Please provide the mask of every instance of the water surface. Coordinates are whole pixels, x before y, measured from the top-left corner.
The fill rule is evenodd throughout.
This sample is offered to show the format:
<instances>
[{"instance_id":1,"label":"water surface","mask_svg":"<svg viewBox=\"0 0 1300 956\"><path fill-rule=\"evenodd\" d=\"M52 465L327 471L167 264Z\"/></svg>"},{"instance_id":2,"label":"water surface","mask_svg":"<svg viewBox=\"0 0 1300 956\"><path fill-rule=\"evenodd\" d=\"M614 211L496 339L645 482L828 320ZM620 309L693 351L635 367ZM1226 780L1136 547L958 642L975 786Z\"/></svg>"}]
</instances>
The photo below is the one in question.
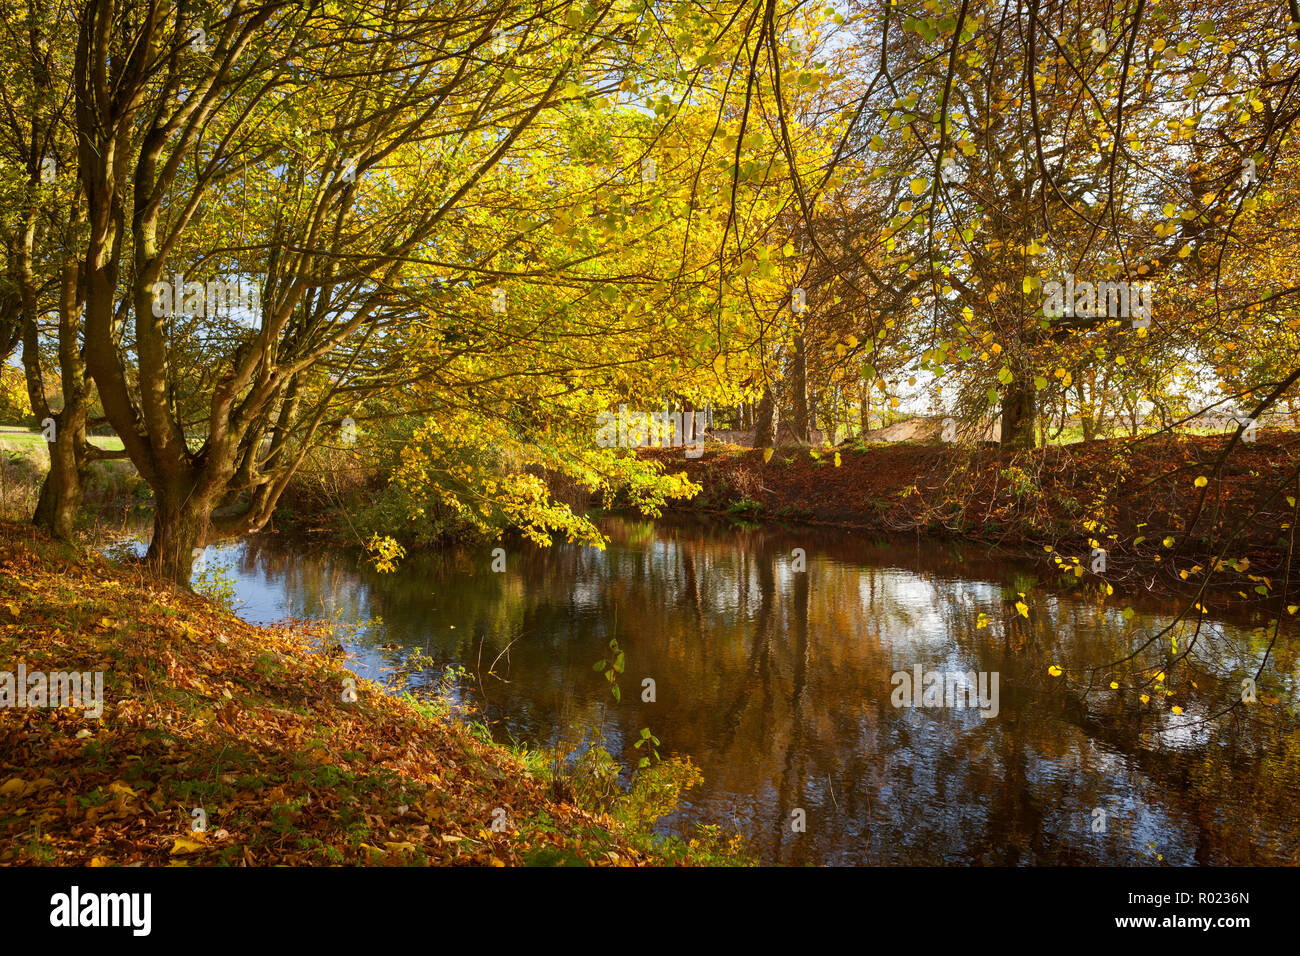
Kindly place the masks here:
<instances>
[{"instance_id":1,"label":"water surface","mask_svg":"<svg viewBox=\"0 0 1300 956\"><path fill-rule=\"evenodd\" d=\"M433 686L449 665L466 668L454 694L489 722L497 739L540 747L601 733L615 758L634 766L640 729L648 726L662 742L661 752L688 755L705 777L660 828L681 834L702 822L741 832L764 860L789 864L1208 864L1296 862L1300 855L1300 729L1292 713L1300 671L1294 639L1280 639L1260 680L1260 703L1207 720L1234 700L1241 677L1256 672L1269 639L1254 620L1207 620L1181 634L1181 651L1194 639L1193 653L1153 691L1151 677L1172 649L1166 636L1140 660L1150 669L1104 668L1091 673L1091 691L1078 682L1089 670L1121 658L1175 616L1178 602L1115 597L1103 603L1080 588L1062 590L1050 565L927 540L882 540L818 529L772 530L676 521L655 523L609 518L609 548L505 542L505 571L494 572L492 546L408 558L397 573L380 576L347 554L266 536L210 550L208 560L230 565L244 618L264 624L289 616L382 621L345 638L358 674L380 678L419 651L433 661L410 675L414 688ZM895 707L893 675L919 666L925 671L998 674L998 713L988 719L972 709ZM617 703L594 666L614 639L627 656ZM642 701L645 679L654 680L655 701ZM1023 591L1029 618L1015 609ZM1141 692L1165 702L1140 704Z\"/></svg>"}]
</instances>

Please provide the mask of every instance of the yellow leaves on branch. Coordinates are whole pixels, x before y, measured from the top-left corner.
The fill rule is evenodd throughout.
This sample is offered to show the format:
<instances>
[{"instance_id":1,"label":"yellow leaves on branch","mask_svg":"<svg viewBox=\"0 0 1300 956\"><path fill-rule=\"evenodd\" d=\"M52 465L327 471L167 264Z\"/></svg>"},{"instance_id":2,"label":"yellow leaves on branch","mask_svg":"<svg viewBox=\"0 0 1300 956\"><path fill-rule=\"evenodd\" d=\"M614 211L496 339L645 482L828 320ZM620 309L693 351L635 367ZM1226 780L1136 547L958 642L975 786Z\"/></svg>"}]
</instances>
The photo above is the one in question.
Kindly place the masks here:
<instances>
[{"instance_id":1,"label":"yellow leaves on branch","mask_svg":"<svg viewBox=\"0 0 1300 956\"><path fill-rule=\"evenodd\" d=\"M403 546L390 536L375 533L366 544L367 551L377 570L381 573L390 573L396 570L398 562L405 556L405 550Z\"/></svg>"}]
</instances>

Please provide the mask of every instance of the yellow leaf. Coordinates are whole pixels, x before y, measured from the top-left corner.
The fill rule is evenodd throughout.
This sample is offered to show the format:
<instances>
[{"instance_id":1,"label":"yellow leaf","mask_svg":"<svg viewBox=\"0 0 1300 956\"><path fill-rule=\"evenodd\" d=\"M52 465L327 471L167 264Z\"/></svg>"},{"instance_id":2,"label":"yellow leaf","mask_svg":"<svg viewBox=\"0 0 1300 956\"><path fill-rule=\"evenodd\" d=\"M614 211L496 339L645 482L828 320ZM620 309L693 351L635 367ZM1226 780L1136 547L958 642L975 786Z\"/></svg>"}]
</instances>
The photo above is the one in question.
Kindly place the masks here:
<instances>
[{"instance_id":1,"label":"yellow leaf","mask_svg":"<svg viewBox=\"0 0 1300 956\"><path fill-rule=\"evenodd\" d=\"M170 855L178 855L196 852L206 847L206 834L200 831L177 838L170 851Z\"/></svg>"},{"instance_id":2,"label":"yellow leaf","mask_svg":"<svg viewBox=\"0 0 1300 956\"><path fill-rule=\"evenodd\" d=\"M841 466L841 454L837 451L834 455L834 466L838 468Z\"/></svg>"},{"instance_id":3,"label":"yellow leaf","mask_svg":"<svg viewBox=\"0 0 1300 956\"><path fill-rule=\"evenodd\" d=\"M1054 677L1059 677L1063 673L1061 668L1056 665L1051 665L1048 669L1049 674Z\"/></svg>"},{"instance_id":4,"label":"yellow leaf","mask_svg":"<svg viewBox=\"0 0 1300 956\"><path fill-rule=\"evenodd\" d=\"M1201 476L1196 478L1194 483L1195 487L1200 488L1204 487L1208 484L1208 480L1205 476Z\"/></svg>"},{"instance_id":5,"label":"yellow leaf","mask_svg":"<svg viewBox=\"0 0 1300 956\"><path fill-rule=\"evenodd\" d=\"M1172 713L1176 715L1180 714L1184 711L1180 706L1174 705L1171 709Z\"/></svg>"},{"instance_id":6,"label":"yellow leaf","mask_svg":"<svg viewBox=\"0 0 1300 956\"><path fill-rule=\"evenodd\" d=\"M1019 614L1023 617L1028 618L1029 616L1029 607L1023 602L1016 602L1015 607Z\"/></svg>"},{"instance_id":7,"label":"yellow leaf","mask_svg":"<svg viewBox=\"0 0 1300 956\"><path fill-rule=\"evenodd\" d=\"M773 455L773 448L766 448L763 453L763 458L765 463L770 462Z\"/></svg>"}]
</instances>

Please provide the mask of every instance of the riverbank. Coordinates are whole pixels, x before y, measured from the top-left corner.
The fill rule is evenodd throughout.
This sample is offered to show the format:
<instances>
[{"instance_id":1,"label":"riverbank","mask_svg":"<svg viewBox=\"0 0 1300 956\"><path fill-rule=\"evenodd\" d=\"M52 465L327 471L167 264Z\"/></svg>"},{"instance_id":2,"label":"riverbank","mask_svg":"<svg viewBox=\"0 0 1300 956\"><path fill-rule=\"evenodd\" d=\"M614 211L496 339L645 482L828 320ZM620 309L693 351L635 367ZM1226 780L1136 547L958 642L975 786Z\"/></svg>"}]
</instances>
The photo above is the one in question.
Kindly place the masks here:
<instances>
[{"instance_id":1,"label":"riverbank","mask_svg":"<svg viewBox=\"0 0 1300 956\"><path fill-rule=\"evenodd\" d=\"M585 810L531 773L518 757L434 703L392 696L379 685L350 675L328 630L250 626L205 599L152 582L131 568L81 556L24 526L0 522L0 674L78 672L102 675L102 715L97 718L77 707L0 706L0 864L83 865L277 865L286 864L635 865L721 861L712 848L660 840L609 815Z\"/></svg>"},{"instance_id":2,"label":"riverbank","mask_svg":"<svg viewBox=\"0 0 1300 956\"><path fill-rule=\"evenodd\" d=\"M824 525L890 534L921 534L977 540L1055 556L1069 570L1089 566L1093 548L1105 548L1110 568L1153 570L1176 581L1193 581L1180 573L1220 555L1258 573L1276 573L1285 566L1296 515L1299 433L1278 433L1239 445L1220 463L1229 438L1155 436L1138 441L1100 440L1009 454L995 447L929 443L881 443L835 449L781 448L772 453L734 446L708 446L700 459L685 458L682 449L647 449L640 453L674 471L683 471L702 491L678 508L748 520ZM1246 590L1253 591L1259 582L1242 577Z\"/></svg>"}]
</instances>

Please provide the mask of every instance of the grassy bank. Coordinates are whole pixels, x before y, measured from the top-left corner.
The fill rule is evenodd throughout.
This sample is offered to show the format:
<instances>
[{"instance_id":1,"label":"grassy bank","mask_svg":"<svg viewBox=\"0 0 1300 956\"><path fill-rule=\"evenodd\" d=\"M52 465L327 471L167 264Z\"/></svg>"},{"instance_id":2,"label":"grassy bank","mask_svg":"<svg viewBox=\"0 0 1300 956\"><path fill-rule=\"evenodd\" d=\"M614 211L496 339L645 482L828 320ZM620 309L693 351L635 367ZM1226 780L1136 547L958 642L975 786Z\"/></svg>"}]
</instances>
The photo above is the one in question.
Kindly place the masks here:
<instances>
[{"instance_id":1,"label":"grassy bank","mask_svg":"<svg viewBox=\"0 0 1300 956\"><path fill-rule=\"evenodd\" d=\"M737 860L720 838L687 844L651 837L641 814L592 811L565 797L574 788L532 775L524 761L436 704L392 696L376 683L355 679L355 700L346 693L352 678L324 633L247 625L202 598L153 583L133 569L82 557L20 525L0 524L0 672L103 672L103 713L97 720L76 708L0 707L0 864L94 865L317 864L641 865L659 862L707 863ZM544 766L536 753L524 759Z\"/></svg>"}]
</instances>

